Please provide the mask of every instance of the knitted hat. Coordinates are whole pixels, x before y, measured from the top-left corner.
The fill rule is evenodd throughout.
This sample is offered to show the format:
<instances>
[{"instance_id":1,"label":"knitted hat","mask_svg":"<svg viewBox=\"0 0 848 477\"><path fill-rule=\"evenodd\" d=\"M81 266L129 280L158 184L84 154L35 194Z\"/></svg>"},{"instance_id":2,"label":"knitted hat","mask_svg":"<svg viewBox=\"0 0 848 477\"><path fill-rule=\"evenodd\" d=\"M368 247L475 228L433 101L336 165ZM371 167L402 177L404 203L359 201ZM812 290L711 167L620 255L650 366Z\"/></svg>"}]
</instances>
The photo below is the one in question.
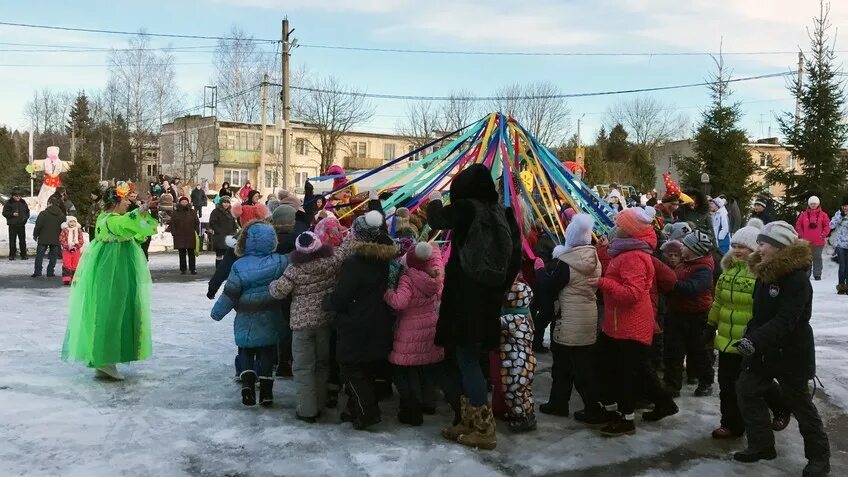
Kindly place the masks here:
<instances>
[{"instance_id":1,"label":"knitted hat","mask_svg":"<svg viewBox=\"0 0 848 477\"><path fill-rule=\"evenodd\" d=\"M757 249L757 237L763 227L763 222L759 219L753 218L748 221L746 226L741 228L731 236L731 245L741 245L753 251Z\"/></svg>"},{"instance_id":2,"label":"knitted hat","mask_svg":"<svg viewBox=\"0 0 848 477\"><path fill-rule=\"evenodd\" d=\"M417 236L419 231L417 227L410 222L410 211L404 207L399 207L395 213L395 235L412 235Z\"/></svg>"},{"instance_id":3,"label":"knitted hat","mask_svg":"<svg viewBox=\"0 0 848 477\"><path fill-rule=\"evenodd\" d=\"M755 199L754 204L755 206L758 205L762 206L763 208L767 208L767 204L764 199L760 198L756 198L758 199Z\"/></svg>"},{"instance_id":4,"label":"knitted hat","mask_svg":"<svg viewBox=\"0 0 848 477\"><path fill-rule=\"evenodd\" d=\"M286 205L280 205L275 208L272 214L272 224L277 227L294 226L296 211L293 207Z\"/></svg>"},{"instance_id":5,"label":"knitted hat","mask_svg":"<svg viewBox=\"0 0 848 477\"><path fill-rule=\"evenodd\" d=\"M297 251L306 254L311 254L319 250L323 245L320 239L313 233L308 231L302 233L297 237L295 245Z\"/></svg>"},{"instance_id":6,"label":"knitted hat","mask_svg":"<svg viewBox=\"0 0 848 477\"><path fill-rule=\"evenodd\" d=\"M639 208L641 207L634 207L623 210L615 216L615 221L618 227L628 235L633 236L638 235L647 228L651 227L656 214L654 207Z\"/></svg>"},{"instance_id":7,"label":"knitted hat","mask_svg":"<svg viewBox=\"0 0 848 477\"><path fill-rule=\"evenodd\" d=\"M574 248L578 246L591 245L592 231L594 224L594 219L589 214L576 214L570 222L565 231L565 245L566 251Z\"/></svg>"},{"instance_id":8,"label":"knitted hat","mask_svg":"<svg viewBox=\"0 0 848 477\"><path fill-rule=\"evenodd\" d=\"M67 224L69 225L72 222L76 222L79 227L79 222L75 216L69 216L71 215L67 216L66 215L66 220L64 225Z\"/></svg>"},{"instance_id":9,"label":"knitted hat","mask_svg":"<svg viewBox=\"0 0 848 477\"><path fill-rule=\"evenodd\" d=\"M406 262L408 267L420 270L425 270L428 261L432 255L432 246L426 242L420 242L406 252Z\"/></svg>"},{"instance_id":10,"label":"knitted hat","mask_svg":"<svg viewBox=\"0 0 848 477\"><path fill-rule=\"evenodd\" d=\"M681 240L684 236L688 234L692 231L692 227L686 222L679 222L672 224L668 224L663 228L663 232L666 236L668 240L673 240L677 241Z\"/></svg>"},{"instance_id":11,"label":"knitted hat","mask_svg":"<svg viewBox=\"0 0 848 477\"><path fill-rule=\"evenodd\" d=\"M353 222L352 227L354 238L359 241L368 242L376 241L382 234L381 227L383 224L383 216L377 211L371 211L366 214L358 217Z\"/></svg>"},{"instance_id":12,"label":"knitted hat","mask_svg":"<svg viewBox=\"0 0 848 477\"><path fill-rule=\"evenodd\" d=\"M660 248L661 251L667 253L682 253L683 245L679 240L669 240L663 244Z\"/></svg>"},{"instance_id":13,"label":"knitted hat","mask_svg":"<svg viewBox=\"0 0 848 477\"><path fill-rule=\"evenodd\" d=\"M699 258L709 254L713 244L712 238L707 234L700 230L696 229L683 237L682 242L683 246L695 253Z\"/></svg>"},{"instance_id":14,"label":"knitted hat","mask_svg":"<svg viewBox=\"0 0 848 477\"><path fill-rule=\"evenodd\" d=\"M297 196L290 192L286 190L279 190L277 193L277 198L281 205L288 205L292 207L298 211L304 211L301 200Z\"/></svg>"},{"instance_id":15,"label":"knitted hat","mask_svg":"<svg viewBox=\"0 0 848 477\"><path fill-rule=\"evenodd\" d=\"M240 223L245 224L254 220L265 220L272 216L271 215L267 207L263 204L249 205L245 205L241 204L241 210Z\"/></svg>"},{"instance_id":16,"label":"knitted hat","mask_svg":"<svg viewBox=\"0 0 848 477\"><path fill-rule=\"evenodd\" d=\"M267 201L266 205L271 213L273 214L274 210L281 205L280 201L275 198L272 198Z\"/></svg>"},{"instance_id":17,"label":"knitted hat","mask_svg":"<svg viewBox=\"0 0 848 477\"><path fill-rule=\"evenodd\" d=\"M666 189L666 191L662 199L663 202L667 202L677 200L679 199L681 194L681 190L678 184L672 180L670 171L666 171L663 175L663 179Z\"/></svg>"},{"instance_id":18,"label":"knitted hat","mask_svg":"<svg viewBox=\"0 0 848 477\"><path fill-rule=\"evenodd\" d=\"M814 205L812 204L820 205L821 203L820 198L814 195L808 199L808 205Z\"/></svg>"},{"instance_id":19,"label":"knitted hat","mask_svg":"<svg viewBox=\"0 0 848 477\"><path fill-rule=\"evenodd\" d=\"M231 197L227 195L224 195L220 197L220 202L223 203L225 202L230 203L231 201Z\"/></svg>"},{"instance_id":20,"label":"knitted hat","mask_svg":"<svg viewBox=\"0 0 848 477\"><path fill-rule=\"evenodd\" d=\"M529 307L532 301L533 293L529 286L525 283L515 281L505 295L506 308L525 308Z\"/></svg>"},{"instance_id":21,"label":"knitted hat","mask_svg":"<svg viewBox=\"0 0 848 477\"><path fill-rule=\"evenodd\" d=\"M766 243L781 248L790 245L799 238L797 233L791 225L784 221L776 221L765 225L757 237L757 241Z\"/></svg>"},{"instance_id":22,"label":"knitted hat","mask_svg":"<svg viewBox=\"0 0 848 477\"><path fill-rule=\"evenodd\" d=\"M719 209L725 206L727 201L719 197L715 197L717 198L712 199L712 203Z\"/></svg>"},{"instance_id":23,"label":"knitted hat","mask_svg":"<svg viewBox=\"0 0 848 477\"><path fill-rule=\"evenodd\" d=\"M329 216L316 224L314 233L323 244L329 244L337 248L342 243L344 235L344 231L336 216Z\"/></svg>"},{"instance_id":24,"label":"knitted hat","mask_svg":"<svg viewBox=\"0 0 848 477\"><path fill-rule=\"evenodd\" d=\"M416 244L416 240L411 237L405 236L398 239L399 251L399 255L404 255L411 249L413 249Z\"/></svg>"}]
</instances>

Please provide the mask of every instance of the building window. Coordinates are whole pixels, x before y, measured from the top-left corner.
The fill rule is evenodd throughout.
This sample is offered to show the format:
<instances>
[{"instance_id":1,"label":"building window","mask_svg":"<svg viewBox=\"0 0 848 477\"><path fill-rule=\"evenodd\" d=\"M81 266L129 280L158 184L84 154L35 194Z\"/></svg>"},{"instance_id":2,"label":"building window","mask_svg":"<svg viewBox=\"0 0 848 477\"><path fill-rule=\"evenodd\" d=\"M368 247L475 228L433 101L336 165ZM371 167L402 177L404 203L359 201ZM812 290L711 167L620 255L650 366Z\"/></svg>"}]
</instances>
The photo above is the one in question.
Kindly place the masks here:
<instances>
[{"instance_id":1,"label":"building window","mask_svg":"<svg viewBox=\"0 0 848 477\"><path fill-rule=\"evenodd\" d=\"M150 177L156 177L158 174L157 166L155 165L147 164L146 167L147 176Z\"/></svg>"},{"instance_id":2,"label":"building window","mask_svg":"<svg viewBox=\"0 0 848 477\"><path fill-rule=\"evenodd\" d=\"M304 138L296 138L295 142L295 146L296 154L301 155L307 155L306 139Z\"/></svg>"},{"instance_id":3,"label":"building window","mask_svg":"<svg viewBox=\"0 0 848 477\"><path fill-rule=\"evenodd\" d=\"M395 144L391 143L386 143L388 144L384 144L384 159L387 160L391 160L395 158Z\"/></svg>"},{"instance_id":4,"label":"building window","mask_svg":"<svg viewBox=\"0 0 848 477\"><path fill-rule=\"evenodd\" d=\"M787 170L793 170L795 169L797 164L797 160L794 155L789 155L787 158Z\"/></svg>"},{"instance_id":5,"label":"building window","mask_svg":"<svg viewBox=\"0 0 848 477\"><path fill-rule=\"evenodd\" d=\"M771 155L766 153L760 153L759 162L759 167L764 168L768 167L771 162Z\"/></svg>"},{"instance_id":6,"label":"building window","mask_svg":"<svg viewBox=\"0 0 848 477\"><path fill-rule=\"evenodd\" d=\"M236 149L237 137L237 133L232 131L227 131L226 134L226 149L230 149L232 150Z\"/></svg>"},{"instance_id":7,"label":"building window","mask_svg":"<svg viewBox=\"0 0 848 477\"><path fill-rule=\"evenodd\" d=\"M248 181L248 171L244 169L223 169L223 181L230 183L231 186L241 186Z\"/></svg>"},{"instance_id":8,"label":"building window","mask_svg":"<svg viewBox=\"0 0 848 477\"><path fill-rule=\"evenodd\" d=\"M295 172L295 188L298 190L302 190L308 178L309 173L305 171Z\"/></svg>"},{"instance_id":9,"label":"building window","mask_svg":"<svg viewBox=\"0 0 848 477\"><path fill-rule=\"evenodd\" d=\"M367 157L367 142L351 142L351 156L354 157L363 158Z\"/></svg>"},{"instance_id":10,"label":"building window","mask_svg":"<svg viewBox=\"0 0 848 477\"><path fill-rule=\"evenodd\" d=\"M277 169L271 169L265 168L265 188L275 188L278 183L279 175Z\"/></svg>"}]
</instances>

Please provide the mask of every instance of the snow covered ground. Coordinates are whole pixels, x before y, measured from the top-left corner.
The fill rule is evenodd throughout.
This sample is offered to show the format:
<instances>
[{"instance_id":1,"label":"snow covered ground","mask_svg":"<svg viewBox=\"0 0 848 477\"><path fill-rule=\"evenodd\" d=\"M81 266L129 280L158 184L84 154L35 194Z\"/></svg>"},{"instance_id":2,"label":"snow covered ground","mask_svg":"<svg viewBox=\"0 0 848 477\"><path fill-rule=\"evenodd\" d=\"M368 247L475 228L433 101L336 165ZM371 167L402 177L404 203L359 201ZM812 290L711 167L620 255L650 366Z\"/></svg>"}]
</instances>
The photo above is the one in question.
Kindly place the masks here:
<instances>
[{"instance_id":1,"label":"snow covered ground","mask_svg":"<svg viewBox=\"0 0 848 477\"><path fill-rule=\"evenodd\" d=\"M338 424L337 410L331 410L315 425L295 420L292 380L276 380L274 408L242 407L233 375L232 315L219 324L208 317L212 302L205 298L206 280L214 258L207 254L200 257L201 276L196 277L176 275L176 254L172 253L151 256L153 274L154 358L122 367L128 380L118 383L95 380L92 371L59 359L65 329L68 288L28 277L33 262L0 262L0 423L2 475L136 476L313 475L373 476L512 475L778 476L799 475L805 461L796 422L777 436L779 459L750 466L733 462L730 454L744 445L744 440L716 442L709 435L718 423L718 397L693 398L691 385L678 402L682 412L657 424L639 422L637 435L608 440L570 419L538 415L539 431L515 436L500 424L498 449L491 452L470 450L442 440L437 431L449 421L447 405L440 407L438 416L428 416L420 429L401 426L396 421L397 400L382 404L384 421L369 432L353 431L350 424ZM834 295L835 270L830 262L823 282L815 282L814 324L818 346L818 370L825 387L815 397L831 436L834 475L845 475L848 462L848 312L848 297ZM540 368L534 387L538 402L546 402L550 383L550 354L540 356ZM575 392L571 405L572 411L581 408Z\"/></svg>"}]
</instances>

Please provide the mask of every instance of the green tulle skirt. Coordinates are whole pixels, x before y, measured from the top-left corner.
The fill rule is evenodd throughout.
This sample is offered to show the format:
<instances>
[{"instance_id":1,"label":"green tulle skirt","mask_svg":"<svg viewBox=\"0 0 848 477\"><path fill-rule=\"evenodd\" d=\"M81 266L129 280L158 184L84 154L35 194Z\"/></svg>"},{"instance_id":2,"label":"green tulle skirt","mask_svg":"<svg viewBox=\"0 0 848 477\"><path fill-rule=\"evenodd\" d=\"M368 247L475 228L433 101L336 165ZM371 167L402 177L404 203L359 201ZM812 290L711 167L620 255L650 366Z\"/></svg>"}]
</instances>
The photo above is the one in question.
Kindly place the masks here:
<instances>
[{"instance_id":1,"label":"green tulle skirt","mask_svg":"<svg viewBox=\"0 0 848 477\"><path fill-rule=\"evenodd\" d=\"M147 359L152 353L150 298L152 282L147 262L142 250L135 240L104 242L95 240L85 248L71 286L68 324L62 352L62 360L83 362L90 367L100 367L105 365Z\"/></svg>"}]
</instances>

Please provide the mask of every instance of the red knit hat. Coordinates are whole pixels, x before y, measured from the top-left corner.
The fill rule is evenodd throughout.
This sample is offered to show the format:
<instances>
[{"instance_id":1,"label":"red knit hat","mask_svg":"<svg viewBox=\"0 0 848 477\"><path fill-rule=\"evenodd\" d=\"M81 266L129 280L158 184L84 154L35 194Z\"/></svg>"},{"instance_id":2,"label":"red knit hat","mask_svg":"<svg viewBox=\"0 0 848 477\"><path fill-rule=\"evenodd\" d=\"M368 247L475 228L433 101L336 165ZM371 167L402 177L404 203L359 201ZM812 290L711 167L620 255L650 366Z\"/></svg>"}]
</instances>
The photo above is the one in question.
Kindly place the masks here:
<instances>
[{"instance_id":1,"label":"red knit hat","mask_svg":"<svg viewBox=\"0 0 848 477\"><path fill-rule=\"evenodd\" d=\"M619 213L615 217L616 225L631 237L637 236L647 228L651 228L654 219L656 215L655 209L651 207L639 208L641 207L631 207Z\"/></svg>"},{"instance_id":2,"label":"red knit hat","mask_svg":"<svg viewBox=\"0 0 848 477\"><path fill-rule=\"evenodd\" d=\"M669 171L663 172L663 178L666 189L666 191L663 197L662 202L666 202L680 199L681 190L678 184L674 182Z\"/></svg>"}]
</instances>

